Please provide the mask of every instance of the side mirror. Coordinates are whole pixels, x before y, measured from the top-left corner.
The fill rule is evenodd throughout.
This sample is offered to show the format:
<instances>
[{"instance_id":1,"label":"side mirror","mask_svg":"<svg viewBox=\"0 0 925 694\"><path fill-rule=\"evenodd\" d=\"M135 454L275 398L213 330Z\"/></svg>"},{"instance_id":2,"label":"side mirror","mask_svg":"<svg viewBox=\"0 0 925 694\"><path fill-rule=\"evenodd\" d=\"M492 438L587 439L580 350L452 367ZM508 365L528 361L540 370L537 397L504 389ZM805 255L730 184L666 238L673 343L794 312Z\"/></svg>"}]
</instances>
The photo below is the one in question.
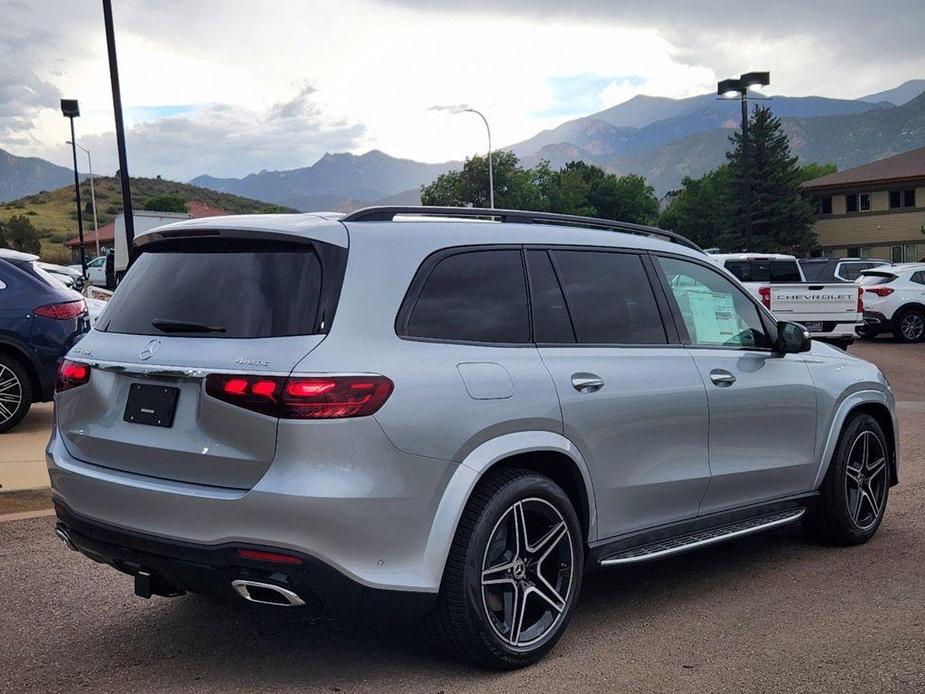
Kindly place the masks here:
<instances>
[{"instance_id":1,"label":"side mirror","mask_svg":"<svg viewBox=\"0 0 925 694\"><path fill-rule=\"evenodd\" d=\"M777 343L777 351L781 353L797 353L806 352L811 349L811 337L809 331L803 326L797 323L781 321L777 323L778 338Z\"/></svg>"}]
</instances>

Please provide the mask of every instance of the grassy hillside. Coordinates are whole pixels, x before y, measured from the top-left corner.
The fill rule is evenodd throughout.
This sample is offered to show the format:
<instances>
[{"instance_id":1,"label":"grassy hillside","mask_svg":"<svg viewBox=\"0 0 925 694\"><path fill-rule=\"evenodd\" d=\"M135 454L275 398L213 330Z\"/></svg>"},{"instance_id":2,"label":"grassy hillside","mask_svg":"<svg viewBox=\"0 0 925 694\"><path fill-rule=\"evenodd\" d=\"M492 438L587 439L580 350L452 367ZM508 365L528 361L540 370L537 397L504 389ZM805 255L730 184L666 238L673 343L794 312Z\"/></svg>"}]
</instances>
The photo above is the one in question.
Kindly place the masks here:
<instances>
[{"instance_id":1,"label":"grassy hillside","mask_svg":"<svg viewBox=\"0 0 925 694\"><path fill-rule=\"evenodd\" d=\"M77 236L77 217L73 185L51 191L45 191L19 199L0 204L0 223L15 215L26 215L41 236L43 250L42 254L46 259L62 261L68 257L61 243ZM133 207L141 210L149 198L164 195L176 196L188 201L196 201L225 210L228 214L240 214L274 212L292 212L296 210L235 195L163 179L133 178L131 183ZM101 227L114 219L122 210L121 186L118 178L102 177L94 180L99 223ZM93 220L89 180L81 185L81 195L84 212L83 218L85 235L93 230Z\"/></svg>"}]
</instances>

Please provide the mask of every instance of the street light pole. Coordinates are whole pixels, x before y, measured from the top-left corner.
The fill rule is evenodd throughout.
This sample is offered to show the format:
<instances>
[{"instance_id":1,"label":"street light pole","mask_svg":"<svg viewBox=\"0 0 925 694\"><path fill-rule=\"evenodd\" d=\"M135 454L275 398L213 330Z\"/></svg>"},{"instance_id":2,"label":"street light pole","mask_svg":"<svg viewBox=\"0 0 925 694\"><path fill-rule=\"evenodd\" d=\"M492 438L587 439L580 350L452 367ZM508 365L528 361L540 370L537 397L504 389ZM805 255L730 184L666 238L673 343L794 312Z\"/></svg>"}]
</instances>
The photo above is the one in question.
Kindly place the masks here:
<instances>
[{"instance_id":1,"label":"street light pole","mask_svg":"<svg viewBox=\"0 0 925 694\"><path fill-rule=\"evenodd\" d=\"M77 100L65 99L61 99L61 106L62 114L69 119L70 123L72 151L76 198L78 229L79 251L82 274L85 280L87 277L86 252L85 254L79 177L75 141L74 117L79 117L79 106Z\"/></svg>"},{"instance_id":2,"label":"street light pole","mask_svg":"<svg viewBox=\"0 0 925 694\"><path fill-rule=\"evenodd\" d=\"M743 181L745 189L744 209L745 223L745 251L751 251L753 241L752 189L751 174L750 147L748 132L748 87L767 86L770 82L769 72L752 72L743 74L737 79L733 78L720 81L717 86L717 92L720 97L731 97L740 99L741 106L742 168Z\"/></svg>"},{"instance_id":3,"label":"street light pole","mask_svg":"<svg viewBox=\"0 0 925 694\"><path fill-rule=\"evenodd\" d=\"M488 140L488 161L489 183L489 207L493 210L495 206L494 201L493 174L493 157L492 148L490 127L486 117L479 111L470 107L463 110L466 112L470 112L480 116L484 123L486 128Z\"/></svg>"},{"instance_id":4,"label":"street light pole","mask_svg":"<svg viewBox=\"0 0 925 694\"><path fill-rule=\"evenodd\" d=\"M751 251L752 247L753 233L752 204L752 193L750 154L750 146L748 134L748 117L747 86L741 90L741 117L742 149L744 176L744 184L746 192L745 199L745 215L746 251Z\"/></svg>"},{"instance_id":5,"label":"street light pole","mask_svg":"<svg viewBox=\"0 0 925 694\"><path fill-rule=\"evenodd\" d=\"M483 113L465 104L448 106L444 105L437 105L433 106L428 110L441 111L446 111L454 114L463 113L473 113L479 116L483 121L485 125L488 138L488 162L489 184L489 209L495 208L494 199L493 170L493 157L490 126L487 119Z\"/></svg>"},{"instance_id":6,"label":"street light pole","mask_svg":"<svg viewBox=\"0 0 925 694\"><path fill-rule=\"evenodd\" d=\"M96 257L100 256L100 245L98 221L97 210L95 198L94 178L92 168L92 161L90 151L86 148L72 141L67 142L74 145L86 153L88 160L89 177L91 190L91 198L93 214L95 237Z\"/></svg>"}]
</instances>

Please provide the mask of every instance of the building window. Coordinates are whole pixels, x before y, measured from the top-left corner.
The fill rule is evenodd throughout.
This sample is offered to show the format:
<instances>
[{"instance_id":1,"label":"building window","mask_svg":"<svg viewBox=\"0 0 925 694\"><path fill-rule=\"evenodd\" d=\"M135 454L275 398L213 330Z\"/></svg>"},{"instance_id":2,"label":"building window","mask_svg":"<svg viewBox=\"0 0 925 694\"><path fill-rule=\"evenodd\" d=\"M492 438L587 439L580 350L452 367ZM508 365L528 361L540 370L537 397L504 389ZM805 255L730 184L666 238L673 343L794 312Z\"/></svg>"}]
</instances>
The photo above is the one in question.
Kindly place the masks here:
<instances>
[{"instance_id":1,"label":"building window","mask_svg":"<svg viewBox=\"0 0 925 694\"><path fill-rule=\"evenodd\" d=\"M857 194L847 194L846 197L846 213L853 213L858 211L858 198Z\"/></svg>"},{"instance_id":2,"label":"building window","mask_svg":"<svg viewBox=\"0 0 925 694\"><path fill-rule=\"evenodd\" d=\"M832 196L825 196L820 199L820 208L821 214L832 214Z\"/></svg>"},{"instance_id":3,"label":"building window","mask_svg":"<svg viewBox=\"0 0 925 694\"><path fill-rule=\"evenodd\" d=\"M902 245L895 245L891 247L891 261L894 263L915 262L916 248L915 244L906 244Z\"/></svg>"},{"instance_id":4,"label":"building window","mask_svg":"<svg viewBox=\"0 0 925 694\"><path fill-rule=\"evenodd\" d=\"M903 191L903 207L916 207L916 191L913 187L912 189L907 189Z\"/></svg>"},{"instance_id":5,"label":"building window","mask_svg":"<svg viewBox=\"0 0 925 694\"><path fill-rule=\"evenodd\" d=\"M897 190L889 191L889 208L892 209L900 208L901 204L902 196L901 191Z\"/></svg>"},{"instance_id":6,"label":"building window","mask_svg":"<svg viewBox=\"0 0 925 694\"><path fill-rule=\"evenodd\" d=\"M871 207L870 193L860 193L858 196L858 206L861 211L870 211Z\"/></svg>"}]
</instances>

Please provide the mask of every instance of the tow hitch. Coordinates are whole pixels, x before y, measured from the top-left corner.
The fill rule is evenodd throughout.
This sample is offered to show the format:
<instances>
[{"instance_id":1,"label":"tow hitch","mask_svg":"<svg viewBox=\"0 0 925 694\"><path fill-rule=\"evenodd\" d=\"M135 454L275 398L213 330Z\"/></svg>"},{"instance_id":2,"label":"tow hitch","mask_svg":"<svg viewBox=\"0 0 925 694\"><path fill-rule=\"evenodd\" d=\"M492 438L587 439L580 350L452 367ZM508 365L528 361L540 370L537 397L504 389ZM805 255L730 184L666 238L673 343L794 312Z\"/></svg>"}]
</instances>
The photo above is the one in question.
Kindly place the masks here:
<instances>
[{"instance_id":1,"label":"tow hitch","mask_svg":"<svg viewBox=\"0 0 925 694\"><path fill-rule=\"evenodd\" d=\"M185 594L185 591L174 586L159 576L150 573L146 571L139 570L134 576L134 592L136 596L148 599L155 595L163 597L177 597Z\"/></svg>"}]
</instances>

